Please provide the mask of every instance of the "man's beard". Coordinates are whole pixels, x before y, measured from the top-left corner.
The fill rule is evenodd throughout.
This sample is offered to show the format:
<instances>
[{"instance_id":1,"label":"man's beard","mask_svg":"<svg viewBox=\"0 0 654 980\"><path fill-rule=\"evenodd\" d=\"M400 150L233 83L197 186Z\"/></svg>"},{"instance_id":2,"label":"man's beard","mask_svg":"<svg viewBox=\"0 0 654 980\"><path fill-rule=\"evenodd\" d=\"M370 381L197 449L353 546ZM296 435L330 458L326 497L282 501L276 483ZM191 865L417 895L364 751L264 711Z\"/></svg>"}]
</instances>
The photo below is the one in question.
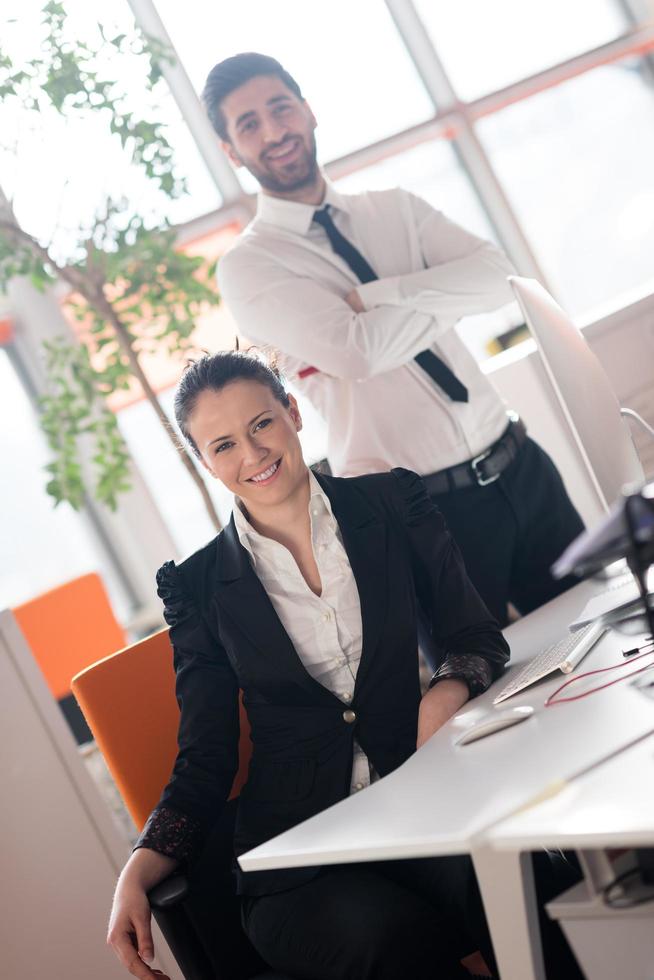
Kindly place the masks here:
<instances>
[{"instance_id":1,"label":"man's beard","mask_svg":"<svg viewBox=\"0 0 654 980\"><path fill-rule=\"evenodd\" d=\"M290 173L287 178L281 178L264 169L249 167L250 172L265 190L280 195L291 193L313 184L316 180L318 171L316 143L314 134L312 132L310 146L301 159L294 166L300 169L300 174Z\"/></svg>"}]
</instances>

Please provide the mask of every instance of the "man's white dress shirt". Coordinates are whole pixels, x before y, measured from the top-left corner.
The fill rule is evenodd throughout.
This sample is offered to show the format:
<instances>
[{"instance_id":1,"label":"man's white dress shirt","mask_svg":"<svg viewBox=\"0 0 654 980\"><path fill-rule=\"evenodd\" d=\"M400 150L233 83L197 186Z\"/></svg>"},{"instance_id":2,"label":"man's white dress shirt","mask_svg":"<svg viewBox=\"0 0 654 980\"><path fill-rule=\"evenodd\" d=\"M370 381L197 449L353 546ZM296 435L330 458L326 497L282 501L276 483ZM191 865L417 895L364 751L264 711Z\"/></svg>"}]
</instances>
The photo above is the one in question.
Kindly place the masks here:
<instances>
[{"instance_id":1,"label":"man's white dress shirt","mask_svg":"<svg viewBox=\"0 0 654 980\"><path fill-rule=\"evenodd\" d=\"M425 475L473 458L500 437L508 422L504 404L452 327L461 317L495 309L514 300L506 277L514 272L508 260L495 246L462 229L415 195L401 189L342 195L328 182L324 200L337 227L366 258L380 279L363 285L332 248L322 227L312 220L316 207L260 194L257 216L219 263L218 276L220 290L242 333L254 343L269 346L285 355L282 366L291 378L308 365L320 371L297 383L328 423L328 459L335 475L354 475L401 466ZM453 402L413 360L415 355L430 347L468 388L469 402ZM356 287L366 310L356 315L343 298Z\"/></svg>"},{"instance_id":2,"label":"man's white dress shirt","mask_svg":"<svg viewBox=\"0 0 654 980\"><path fill-rule=\"evenodd\" d=\"M322 585L321 595L317 596L306 583L291 553L281 544L258 533L249 522L243 510L243 504L237 500L234 510L235 525L241 543L248 552L254 569L299 657L310 676L336 695L346 707L351 701L362 651L362 623L359 597L356 582L328 498L310 471L310 516L313 549ZM371 770L365 753L355 740L354 747L351 792L362 789L371 783Z\"/></svg>"}]
</instances>

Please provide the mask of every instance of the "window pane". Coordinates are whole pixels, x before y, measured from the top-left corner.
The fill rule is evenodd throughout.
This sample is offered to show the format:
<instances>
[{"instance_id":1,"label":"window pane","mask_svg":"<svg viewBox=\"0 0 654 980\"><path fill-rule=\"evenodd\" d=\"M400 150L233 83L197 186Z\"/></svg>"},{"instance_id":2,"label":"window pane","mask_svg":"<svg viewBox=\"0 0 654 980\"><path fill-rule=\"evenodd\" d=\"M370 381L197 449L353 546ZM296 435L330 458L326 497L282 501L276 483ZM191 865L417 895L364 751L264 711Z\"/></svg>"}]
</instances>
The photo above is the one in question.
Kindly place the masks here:
<instances>
[{"instance_id":1,"label":"window pane","mask_svg":"<svg viewBox=\"0 0 654 980\"><path fill-rule=\"evenodd\" d=\"M451 145L443 139L423 143L347 175L336 182L338 189L346 193L389 188L400 186L424 198L434 207L473 232L485 238L493 238L493 232L485 212L465 172L459 164Z\"/></svg>"},{"instance_id":2,"label":"window pane","mask_svg":"<svg viewBox=\"0 0 654 980\"><path fill-rule=\"evenodd\" d=\"M201 0L157 0L156 6L179 55L197 90L201 92L210 69L218 62L241 51L259 51L277 58L297 80L319 121L318 142L321 160L333 159L433 116L432 106L384 4L378 0L333 0L327 7L297 0L244 0L236 4L208 4Z\"/></svg>"},{"instance_id":3,"label":"window pane","mask_svg":"<svg viewBox=\"0 0 654 980\"><path fill-rule=\"evenodd\" d=\"M575 314L612 299L617 294L654 278L654 191L652 183L652 161L654 157L654 92L648 67L639 59L630 59L611 66L601 67L482 120L477 129L552 287L562 304Z\"/></svg>"},{"instance_id":4,"label":"window pane","mask_svg":"<svg viewBox=\"0 0 654 980\"><path fill-rule=\"evenodd\" d=\"M91 114L63 119L53 110L37 114L24 111L8 99L0 105L0 185L13 202L16 215L27 231L45 241L54 240L59 253L68 256L77 239L77 229L86 227L109 194L118 199L125 197L155 222L165 217L176 224L219 207L222 200L201 159L168 89L163 85L157 104L148 101L143 84L143 70L137 57L117 54L100 62L100 74L123 81L131 99L128 107L145 118L165 122L180 176L186 176L190 193L171 203L126 159L117 136L110 135L106 118ZM95 0L67 0L68 31L79 40L98 41L96 22L100 20L108 36L133 30L133 17L125 0L108 5ZM3 19L16 18L14 23L3 25L2 44L19 68L25 59L39 56L41 0L15 0L3 6Z\"/></svg>"},{"instance_id":5,"label":"window pane","mask_svg":"<svg viewBox=\"0 0 654 980\"><path fill-rule=\"evenodd\" d=\"M459 96L466 100L471 100L613 39L629 26L622 5L614 0L510 0L438 0L415 0L418 11Z\"/></svg>"},{"instance_id":6,"label":"window pane","mask_svg":"<svg viewBox=\"0 0 654 980\"><path fill-rule=\"evenodd\" d=\"M93 571L100 572L110 595L117 616L125 621L130 611L128 601L113 568L94 537L90 522L66 503L56 507L44 489L48 478L44 468L51 457L38 425L36 414L4 350L0 349L0 417L12 422L2 426L0 444L6 479L0 480L0 512L2 516L2 561L0 565L0 609L15 606L75 577Z\"/></svg>"},{"instance_id":7,"label":"window pane","mask_svg":"<svg viewBox=\"0 0 654 980\"><path fill-rule=\"evenodd\" d=\"M441 139L424 143L351 174L337 181L338 188L347 193L401 186L424 198L435 208L443 212L450 218L484 239L497 240L492 227L475 191L449 142ZM513 305L500 311L462 319L456 329L477 360L484 361L489 355L488 343L499 334L520 322L517 310Z\"/></svg>"}]
</instances>

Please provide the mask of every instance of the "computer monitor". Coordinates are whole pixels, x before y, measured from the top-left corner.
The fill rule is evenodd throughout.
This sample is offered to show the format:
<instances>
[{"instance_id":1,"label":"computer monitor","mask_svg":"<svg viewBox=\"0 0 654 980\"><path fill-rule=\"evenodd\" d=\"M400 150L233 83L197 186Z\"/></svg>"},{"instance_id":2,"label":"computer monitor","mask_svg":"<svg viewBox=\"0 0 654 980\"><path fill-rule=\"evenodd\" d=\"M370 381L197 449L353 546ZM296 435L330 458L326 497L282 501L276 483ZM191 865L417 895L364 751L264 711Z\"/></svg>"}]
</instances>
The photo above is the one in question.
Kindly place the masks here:
<instances>
[{"instance_id":1,"label":"computer monitor","mask_svg":"<svg viewBox=\"0 0 654 980\"><path fill-rule=\"evenodd\" d=\"M552 572L557 579L572 574L583 576L596 573L610 564L622 558L627 558L631 565L640 564L644 570L654 564L654 483L650 483L635 493L621 497L614 503L609 512L595 525L587 529L574 540L552 566Z\"/></svg>"},{"instance_id":2,"label":"computer monitor","mask_svg":"<svg viewBox=\"0 0 654 980\"><path fill-rule=\"evenodd\" d=\"M620 495L625 485L640 486L644 481L644 473L629 431L620 413L620 407L610 382L596 355L591 351L582 334L565 312L536 280L514 276L509 279L538 348L546 371L601 505L606 511Z\"/></svg>"}]
</instances>

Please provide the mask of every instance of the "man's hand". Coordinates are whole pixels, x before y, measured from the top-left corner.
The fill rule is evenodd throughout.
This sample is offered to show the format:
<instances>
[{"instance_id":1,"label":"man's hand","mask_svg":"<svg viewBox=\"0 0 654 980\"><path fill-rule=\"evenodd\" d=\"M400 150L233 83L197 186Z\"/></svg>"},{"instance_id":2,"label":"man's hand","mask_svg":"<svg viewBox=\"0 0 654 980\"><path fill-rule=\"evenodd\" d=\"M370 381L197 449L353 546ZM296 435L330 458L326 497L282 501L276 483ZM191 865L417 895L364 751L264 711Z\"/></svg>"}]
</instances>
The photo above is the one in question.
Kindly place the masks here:
<instances>
[{"instance_id":1,"label":"man's hand","mask_svg":"<svg viewBox=\"0 0 654 980\"><path fill-rule=\"evenodd\" d=\"M356 288L348 293L345 297L345 301L352 309L356 313L362 313L366 311L358 292Z\"/></svg>"},{"instance_id":2,"label":"man's hand","mask_svg":"<svg viewBox=\"0 0 654 980\"><path fill-rule=\"evenodd\" d=\"M469 698L469 692L467 684L463 681L456 679L445 679L440 681L424 695L420 703L418 721L417 748L421 747L438 729L456 713Z\"/></svg>"}]
</instances>

